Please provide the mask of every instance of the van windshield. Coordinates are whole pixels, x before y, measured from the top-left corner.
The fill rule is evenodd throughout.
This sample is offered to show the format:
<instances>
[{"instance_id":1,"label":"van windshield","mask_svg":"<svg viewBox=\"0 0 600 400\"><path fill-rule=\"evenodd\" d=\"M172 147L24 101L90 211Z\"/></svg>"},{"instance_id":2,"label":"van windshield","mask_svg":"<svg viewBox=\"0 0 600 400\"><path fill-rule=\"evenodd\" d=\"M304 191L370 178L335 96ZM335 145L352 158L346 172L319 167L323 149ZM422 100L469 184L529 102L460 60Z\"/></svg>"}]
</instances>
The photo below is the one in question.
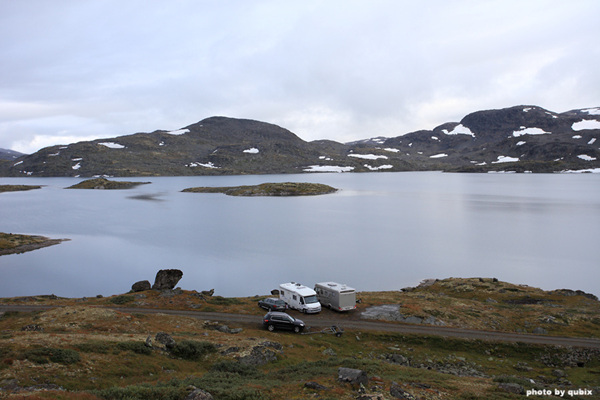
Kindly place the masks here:
<instances>
[{"instance_id":1,"label":"van windshield","mask_svg":"<svg viewBox=\"0 0 600 400\"><path fill-rule=\"evenodd\" d=\"M310 304L317 303L318 301L316 295L313 295L305 297L304 298L306 304Z\"/></svg>"}]
</instances>

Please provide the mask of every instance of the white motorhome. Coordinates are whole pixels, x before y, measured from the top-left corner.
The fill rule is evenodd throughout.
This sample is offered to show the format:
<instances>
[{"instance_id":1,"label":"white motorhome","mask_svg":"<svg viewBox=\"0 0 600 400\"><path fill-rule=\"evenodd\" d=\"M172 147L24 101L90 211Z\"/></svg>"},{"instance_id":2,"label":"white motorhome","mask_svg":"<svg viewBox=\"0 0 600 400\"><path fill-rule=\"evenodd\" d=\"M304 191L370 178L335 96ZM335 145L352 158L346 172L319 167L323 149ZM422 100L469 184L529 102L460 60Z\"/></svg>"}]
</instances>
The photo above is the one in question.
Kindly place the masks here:
<instances>
[{"instance_id":1,"label":"white motorhome","mask_svg":"<svg viewBox=\"0 0 600 400\"><path fill-rule=\"evenodd\" d=\"M322 305L338 311L348 311L356 308L356 292L354 288L349 287L344 284L340 284L335 282L323 282L315 284L314 289L317 294L317 298Z\"/></svg>"},{"instance_id":2,"label":"white motorhome","mask_svg":"<svg viewBox=\"0 0 600 400\"><path fill-rule=\"evenodd\" d=\"M304 313L317 313L321 311L321 305L318 301L316 294L314 290L295 282L288 283L280 284L280 298L286 302L290 308L296 309Z\"/></svg>"}]
</instances>

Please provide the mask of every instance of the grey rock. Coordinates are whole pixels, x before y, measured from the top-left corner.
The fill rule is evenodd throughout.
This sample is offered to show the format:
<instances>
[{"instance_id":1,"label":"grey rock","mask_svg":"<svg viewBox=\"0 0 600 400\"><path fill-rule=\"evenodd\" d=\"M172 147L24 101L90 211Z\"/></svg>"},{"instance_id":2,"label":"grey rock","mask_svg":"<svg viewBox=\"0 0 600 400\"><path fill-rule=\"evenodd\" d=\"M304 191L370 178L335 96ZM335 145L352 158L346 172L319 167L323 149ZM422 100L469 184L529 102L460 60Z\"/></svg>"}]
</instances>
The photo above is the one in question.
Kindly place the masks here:
<instances>
[{"instance_id":1,"label":"grey rock","mask_svg":"<svg viewBox=\"0 0 600 400\"><path fill-rule=\"evenodd\" d=\"M423 323L423 319L419 317L414 316L405 317L403 322L408 323L415 324L419 324Z\"/></svg>"},{"instance_id":2,"label":"grey rock","mask_svg":"<svg viewBox=\"0 0 600 400\"><path fill-rule=\"evenodd\" d=\"M168 334L164 332L158 332L155 337L155 341L161 344L165 347L165 349L169 350L175 347L176 343L174 339Z\"/></svg>"},{"instance_id":3,"label":"grey rock","mask_svg":"<svg viewBox=\"0 0 600 400\"><path fill-rule=\"evenodd\" d=\"M411 394L402 389L396 382L393 382L390 388L390 395L394 397L395 398L405 400L415 400L415 397Z\"/></svg>"},{"instance_id":4,"label":"grey rock","mask_svg":"<svg viewBox=\"0 0 600 400\"><path fill-rule=\"evenodd\" d=\"M164 270L159 270L156 275L154 284L151 288L157 290L174 289L177 284L183 275L183 271L176 269L166 269Z\"/></svg>"},{"instance_id":5,"label":"grey rock","mask_svg":"<svg viewBox=\"0 0 600 400\"><path fill-rule=\"evenodd\" d=\"M535 327L532 332L535 334L544 334L544 335L548 333L546 329L539 327Z\"/></svg>"},{"instance_id":6,"label":"grey rock","mask_svg":"<svg viewBox=\"0 0 600 400\"><path fill-rule=\"evenodd\" d=\"M338 354L331 348L327 348L321 353L328 356L335 356Z\"/></svg>"},{"instance_id":7,"label":"grey rock","mask_svg":"<svg viewBox=\"0 0 600 400\"><path fill-rule=\"evenodd\" d=\"M314 390L326 390L329 389L325 386L319 384L319 383L312 381L304 383L304 387L306 388Z\"/></svg>"},{"instance_id":8,"label":"grey rock","mask_svg":"<svg viewBox=\"0 0 600 400\"><path fill-rule=\"evenodd\" d=\"M207 296L208 297L213 296L215 289L212 289L208 291L201 291L201 293L203 296Z\"/></svg>"},{"instance_id":9,"label":"grey rock","mask_svg":"<svg viewBox=\"0 0 600 400\"><path fill-rule=\"evenodd\" d=\"M43 328L39 325L35 324L28 324L30 325L23 326L21 329L21 331L38 332L43 332Z\"/></svg>"},{"instance_id":10,"label":"grey rock","mask_svg":"<svg viewBox=\"0 0 600 400\"><path fill-rule=\"evenodd\" d=\"M151 289L151 285L149 281L147 280L142 280L144 281L139 281L133 284L131 288L131 289L133 292L137 292L149 290Z\"/></svg>"},{"instance_id":11,"label":"grey rock","mask_svg":"<svg viewBox=\"0 0 600 400\"><path fill-rule=\"evenodd\" d=\"M338 370L338 379L340 382L344 382L359 385L361 384L366 385L368 384L368 377L366 372L362 370L340 367Z\"/></svg>"},{"instance_id":12,"label":"grey rock","mask_svg":"<svg viewBox=\"0 0 600 400\"><path fill-rule=\"evenodd\" d=\"M498 387L502 390L503 390L509 393L517 394L521 395L526 393L524 389L521 385L514 383L500 383Z\"/></svg>"},{"instance_id":13,"label":"grey rock","mask_svg":"<svg viewBox=\"0 0 600 400\"><path fill-rule=\"evenodd\" d=\"M389 362L406 366L410 366L410 362L408 358L400 354L392 353L394 354L389 354L385 355L385 359Z\"/></svg>"},{"instance_id":14,"label":"grey rock","mask_svg":"<svg viewBox=\"0 0 600 400\"><path fill-rule=\"evenodd\" d=\"M277 352L263 345L260 345L253 347L249 355L242 357L238 358L238 361L243 364L255 366L263 365L277 360Z\"/></svg>"},{"instance_id":15,"label":"grey rock","mask_svg":"<svg viewBox=\"0 0 600 400\"><path fill-rule=\"evenodd\" d=\"M184 400L214 400L213 396L209 393L201 389L195 389L186 396Z\"/></svg>"}]
</instances>

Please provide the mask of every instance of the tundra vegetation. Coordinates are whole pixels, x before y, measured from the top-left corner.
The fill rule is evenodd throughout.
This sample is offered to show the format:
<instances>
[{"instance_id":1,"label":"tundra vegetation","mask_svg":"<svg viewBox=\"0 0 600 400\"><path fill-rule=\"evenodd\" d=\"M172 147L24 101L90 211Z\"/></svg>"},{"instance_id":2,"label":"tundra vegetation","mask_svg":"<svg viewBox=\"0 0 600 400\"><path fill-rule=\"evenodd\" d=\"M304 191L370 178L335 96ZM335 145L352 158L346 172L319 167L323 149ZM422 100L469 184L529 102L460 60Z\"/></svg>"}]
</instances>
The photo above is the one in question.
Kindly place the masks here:
<instances>
[{"instance_id":1,"label":"tundra vegetation","mask_svg":"<svg viewBox=\"0 0 600 400\"><path fill-rule=\"evenodd\" d=\"M258 300L267 296L232 298L202 295L197 291L176 289L171 291L152 290L112 296L74 299L50 295L0 299L0 304L38 304L58 307L32 313L5 312L0 321L0 394L16 399L183 399L196 388L211 393L214 399L356 399L361 387L338 381L338 368L343 367L364 370L369 379L365 389L368 394L379 394L390 400L401 390L418 399L519 399L526 390L574 389L586 388L598 394L598 376L600 372L600 350L477 340L371 331L346 330L342 338L331 335L302 335L264 330L261 325L262 310L257 307ZM342 315L326 309L320 314L330 319L334 314L340 321L361 319L361 313L372 307L389 304L398 305L402 314L424 318L431 315L450 326L503 331L528 331L542 327L551 335L600 338L600 303L590 294L564 290L550 291L488 279L465 279L451 278L438 281L429 286L386 292L360 292L358 309ZM256 323L235 325L243 330L218 329L218 324L185 316L120 312L119 304L130 307L229 312L256 316ZM158 339L159 331L168 334L175 342L164 347Z\"/></svg>"}]
</instances>

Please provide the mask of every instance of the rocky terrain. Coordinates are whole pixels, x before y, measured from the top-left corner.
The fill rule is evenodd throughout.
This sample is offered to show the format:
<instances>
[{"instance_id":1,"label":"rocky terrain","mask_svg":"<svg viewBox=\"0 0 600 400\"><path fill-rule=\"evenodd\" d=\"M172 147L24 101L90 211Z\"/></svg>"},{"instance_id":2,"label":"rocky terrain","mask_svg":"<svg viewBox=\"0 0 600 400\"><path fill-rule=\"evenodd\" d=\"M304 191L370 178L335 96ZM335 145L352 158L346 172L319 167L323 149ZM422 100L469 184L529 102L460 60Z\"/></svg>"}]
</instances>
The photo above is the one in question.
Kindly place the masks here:
<instances>
[{"instance_id":1,"label":"rocky terrain","mask_svg":"<svg viewBox=\"0 0 600 400\"><path fill-rule=\"evenodd\" d=\"M389 138L377 137L344 144L328 140L307 142L282 127L259 121L219 117L211 117L176 131L157 131L44 148L33 154L8 161L0 161L0 176L165 176L335 172L404 171L438 170L458 172L540 172L591 171L600 168L600 108L591 108L558 113L534 106L516 106L510 108L474 112L466 116L459 122L448 122L429 130L421 130Z\"/></svg>"},{"instance_id":2,"label":"rocky terrain","mask_svg":"<svg viewBox=\"0 0 600 400\"><path fill-rule=\"evenodd\" d=\"M257 307L257 301L267 296L244 298L222 298L213 290L185 290L175 287L184 273L178 270L160 270L151 285L149 281L134 282L131 293L69 300L52 295L0 300L0 307L12 305L43 305L49 307L32 313L7 311L0 317L0 397L26 399L56 398L69 399L350 399L518 399L533 391L581 391L567 398L588 399L598 395L598 375L600 371L600 350L593 348L576 348L349 329L340 337L322 334L304 335L282 332L268 332L261 327L262 310ZM344 314L324 309L321 318L338 318L341 324L373 317L373 308L394 305L392 313L376 317L398 324L398 313L422 325L428 317L452 326L511 331L544 328L548 335L600 337L600 302L591 294L570 290L546 291L487 278L429 280L418 287L389 292L361 292L357 311ZM200 310L242 315L254 322L224 324L190 316L140 312L157 308L176 311ZM119 307L139 307L137 313Z\"/></svg>"},{"instance_id":3,"label":"rocky terrain","mask_svg":"<svg viewBox=\"0 0 600 400\"><path fill-rule=\"evenodd\" d=\"M16 151L0 148L0 160L6 160L11 161L25 155L25 154Z\"/></svg>"}]
</instances>

